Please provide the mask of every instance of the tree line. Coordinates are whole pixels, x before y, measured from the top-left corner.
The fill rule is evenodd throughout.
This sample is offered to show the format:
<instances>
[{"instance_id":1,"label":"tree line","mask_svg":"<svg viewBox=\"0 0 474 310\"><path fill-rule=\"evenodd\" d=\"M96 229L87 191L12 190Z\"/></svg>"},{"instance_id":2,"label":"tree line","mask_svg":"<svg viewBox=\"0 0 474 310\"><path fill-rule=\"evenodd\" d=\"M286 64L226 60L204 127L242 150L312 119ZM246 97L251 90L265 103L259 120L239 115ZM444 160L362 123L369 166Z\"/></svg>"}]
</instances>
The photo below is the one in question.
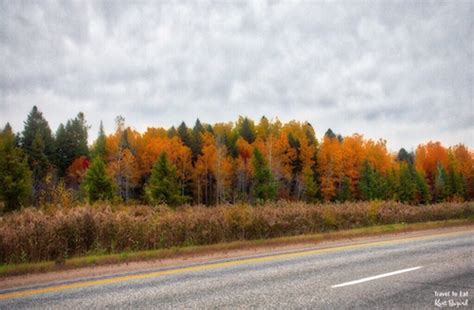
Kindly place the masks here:
<instances>
[{"instance_id":1,"label":"tree line","mask_svg":"<svg viewBox=\"0 0 474 310\"><path fill-rule=\"evenodd\" d=\"M384 140L373 141L358 134L342 137L329 129L319 141L311 124L294 121L283 123L278 120L271 121L264 116L257 122L242 116L236 122L205 124L197 119L192 129L183 122L176 128L148 128L146 132L140 133L127 126L123 117L116 117L116 131L107 135L101 123L97 139L88 146L88 126L83 112L59 126L54 134L40 111L35 105L26 119L23 131L15 134L8 123L0 133L0 197L5 212L31 205L64 204L79 201L93 202L100 200L158 204L163 203L173 206L186 203L206 205L241 202L256 203L279 199L310 202L327 201L392 200L415 204L460 200L471 200L474 196L474 153L462 143L448 148L437 142L430 142L418 146L415 152L408 152L403 148L395 155L388 151Z\"/></svg>"}]
</instances>

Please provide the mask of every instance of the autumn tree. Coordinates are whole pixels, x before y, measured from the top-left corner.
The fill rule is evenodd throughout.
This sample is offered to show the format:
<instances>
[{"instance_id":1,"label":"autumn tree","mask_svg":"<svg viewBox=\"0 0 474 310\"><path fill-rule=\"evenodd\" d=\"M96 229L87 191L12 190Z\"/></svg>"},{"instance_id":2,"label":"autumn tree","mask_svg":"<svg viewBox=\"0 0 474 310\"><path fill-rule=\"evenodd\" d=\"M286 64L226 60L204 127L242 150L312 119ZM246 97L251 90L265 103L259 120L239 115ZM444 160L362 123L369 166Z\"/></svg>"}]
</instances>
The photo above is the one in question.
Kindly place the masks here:
<instances>
[{"instance_id":1,"label":"autumn tree","mask_svg":"<svg viewBox=\"0 0 474 310\"><path fill-rule=\"evenodd\" d=\"M355 198L359 198L359 190L358 186L361 176L362 169L363 165L366 160L366 149L364 141L362 136L355 133L354 135L346 137L341 144L342 160L342 165L344 176L348 183L349 196Z\"/></svg>"},{"instance_id":2,"label":"autumn tree","mask_svg":"<svg viewBox=\"0 0 474 310\"><path fill-rule=\"evenodd\" d=\"M130 128L125 128L125 119L119 115L116 119L116 133L107 140L107 147L110 151L110 158L108 162L108 172L114 179L117 186L118 193L126 202L130 199L133 191L137 185L140 178L140 172L137 157L136 159L135 148L131 141L133 138L134 134Z\"/></svg>"},{"instance_id":3,"label":"autumn tree","mask_svg":"<svg viewBox=\"0 0 474 310\"><path fill-rule=\"evenodd\" d=\"M344 174L343 173L343 167L341 146L341 142L336 138L331 138L330 136L326 135L323 140L317 157L318 163L318 172L320 176L320 180L321 184L320 188L323 199L327 201L332 200L335 198L337 192L340 188Z\"/></svg>"},{"instance_id":4,"label":"autumn tree","mask_svg":"<svg viewBox=\"0 0 474 310\"><path fill-rule=\"evenodd\" d=\"M448 150L438 142L433 142L431 141L426 144L419 145L416 150L415 163L415 167L425 175L427 179L430 186L433 186L435 182L435 178L438 167L438 165L442 165L444 169L448 169Z\"/></svg>"},{"instance_id":5,"label":"autumn tree","mask_svg":"<svg viewBox=\"0 0 474 310\"><path fill-rule=\"evenodd\" d=\"M0 133L0 199L4 204L4 211L6 212L15 210L27 205L29 202L31 191L31 174L29 170L26 156L23 151L15 145L15 137L9 124L7 123L5 127Z\"/></svg>"},{"instance_id":6,"label":"autumn tree","mask_svg":"<svg viewBox=\"0 0 474 310\"><path fill-rule=\"evenodd\" d=\"M67 184L75 190L79 190L80 185L85 176L90 164L90 162L88 158L84 156L79 156L81 157L76 158L67 169L66 176ZM97 156L100 158L102 157Z\"/></svg>"},{"instance_id":7,"label":"autumn tree","mask_svg":"<svg viewBox=\"0 0 474 310\"><path fill-rule=\"evenodd\" d=\"M249 199L251 181L252 169L251 163L252 151L252 147L243 137L239 137L236 143L238 155L236 159L236 167L235 171L236 175L236 186L238 194L238 198L245 201Z\"/></svg>"},{"instance_id":8,"label":"autumn tree","mask_svg":"<svg viewBox=\"0 0 474 310\"><path fill-rule=\"evenodd\" d=\"M176 171L175 167L169 163L166 153L162 152L159 156L158 159L153 167L152 172L145 189L146 196L149 202L156 204L166 203L171 206L175 206L183 202L183 198L180 194L177 182Z\"/></svg>"}]
</instances>

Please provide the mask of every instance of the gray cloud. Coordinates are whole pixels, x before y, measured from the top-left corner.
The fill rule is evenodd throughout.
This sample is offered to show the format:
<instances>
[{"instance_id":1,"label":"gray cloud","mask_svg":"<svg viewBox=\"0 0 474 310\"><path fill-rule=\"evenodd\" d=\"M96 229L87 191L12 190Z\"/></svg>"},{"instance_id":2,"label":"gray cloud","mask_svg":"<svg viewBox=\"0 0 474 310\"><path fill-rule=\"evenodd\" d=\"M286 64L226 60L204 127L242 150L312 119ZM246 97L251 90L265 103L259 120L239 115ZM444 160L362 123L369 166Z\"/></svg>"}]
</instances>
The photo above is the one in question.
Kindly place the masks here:
<instances>
[{"instance_id":1,"label":"gray cloud","mask_svg":"<svg viewBox=\"0 0 474 310\"><path fill-rule=\"evenodd\" d=\"M246 2L170 2L90 1L64 2L12 1L0 0L0 126L9 120L18 132L32 105L38 105L54 128L80 111L85 112L94 136L100 120L104 120L107 130L112 132L115 115L122 114L135 129L144 130L148 126L176 126L182 119L191 125L197 117L206 122L234 121L238 115L278 117L284 121L294 119L311 122L320 137L328 127L344 134L359 132L371 138L387 138L390 148L412 147L421 142L438 139L449 145L462 142L473 148L474 116L472 95L473 69L473 2L421 2L335 3L257 1Z\"/></svg>"}]
</instances>

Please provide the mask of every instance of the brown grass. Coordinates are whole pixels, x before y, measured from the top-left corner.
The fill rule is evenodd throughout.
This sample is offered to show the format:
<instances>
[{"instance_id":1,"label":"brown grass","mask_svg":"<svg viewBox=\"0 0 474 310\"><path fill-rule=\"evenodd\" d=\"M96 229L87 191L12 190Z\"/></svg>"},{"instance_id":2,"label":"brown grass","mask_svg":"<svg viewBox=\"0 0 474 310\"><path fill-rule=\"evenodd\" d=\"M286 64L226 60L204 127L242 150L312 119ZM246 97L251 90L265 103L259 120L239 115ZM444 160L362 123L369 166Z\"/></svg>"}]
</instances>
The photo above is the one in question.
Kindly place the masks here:
<instances>
[{"instance_id":1,"label":"brown grass","mask_svg":"<svg viewBox=\"0 0 474 310\"><path fill-rule=\"evenodd\" d=\"M183 259L203 256L242 250L254 250L301 244L316 244L320 242L369 236L380 236L388 234L421 231L432 229L444 228L470 225L474 225L474 219L461 219L453 220L405 224L392 224L351 229L339 231L305 235L259 240L236 241L211 245L176 247L165 249L131 252L125 252L117 254L90 255L77 257L65 260L64 264L58 264L54 261L48 261L33 263L10 264L0 265L0 278L4 278L18 275L67 270L96 266L104 266L108 265L161 260L170 259Z\"/></svg>"},{"instance_id":2,"label":"brown grass","mask_svg":"<svg viewBox=\"0 0 474 310\"><path fill-rule=\"evenodd\" d=\"M264 239L319 233L378 225L470 218L474 217L474 202L454 203L447 203L425 206L411 206L393 202L350 203L338 204L314 204L280 202L254 207L247 205L225 205L207 208L202 206L184 207L173 210L164 207L95 205L70 208L58 208L47 210L27 209L0 217L0 264L13 264L48 261L56 261L56 264L63 264L71 258L80 256L169 249L191 246L206 245L236 241Z\"/></svg>"}]
</instances>

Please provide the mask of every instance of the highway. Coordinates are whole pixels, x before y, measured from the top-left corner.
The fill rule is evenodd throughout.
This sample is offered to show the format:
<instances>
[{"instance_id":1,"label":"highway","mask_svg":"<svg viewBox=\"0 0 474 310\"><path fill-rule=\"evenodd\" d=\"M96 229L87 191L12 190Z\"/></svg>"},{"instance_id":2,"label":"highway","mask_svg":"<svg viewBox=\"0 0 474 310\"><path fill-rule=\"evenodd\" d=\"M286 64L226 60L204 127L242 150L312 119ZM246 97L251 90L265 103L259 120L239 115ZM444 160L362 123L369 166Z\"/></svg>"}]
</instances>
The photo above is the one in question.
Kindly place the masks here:
<instances>
[{"instance_id":1,"label":"highway","mask_svg":"<svg viewBox=\"0 0 474 310\"><path fill-rule=\"evenodd\" d=\"M474 230L471 226L463 231L371 242L320 249L306 249L294 252L278 253L268 253L264 255L211 262L130 274L111 275L97 279L85 279L69 282L0 290L0 309L27 309L38 308L61 309L129 308L133 309L220 308L267 308L294 309L298 308L335 309L473 309L474 295Z\"/></svg>"}]
</instances>

